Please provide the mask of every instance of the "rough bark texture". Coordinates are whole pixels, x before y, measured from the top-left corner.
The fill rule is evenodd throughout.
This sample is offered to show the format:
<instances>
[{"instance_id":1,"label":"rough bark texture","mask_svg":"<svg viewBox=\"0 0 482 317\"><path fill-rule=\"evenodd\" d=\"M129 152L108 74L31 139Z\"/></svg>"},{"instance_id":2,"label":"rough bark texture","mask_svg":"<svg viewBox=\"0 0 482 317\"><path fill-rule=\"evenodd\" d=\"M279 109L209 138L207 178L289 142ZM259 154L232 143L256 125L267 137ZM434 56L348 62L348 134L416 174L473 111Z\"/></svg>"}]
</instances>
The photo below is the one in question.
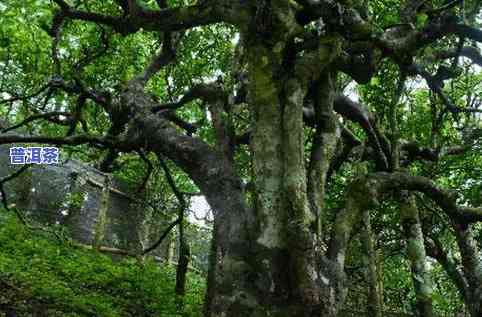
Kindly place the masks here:
<instances>
[{"instance_id":1,"label":"rough bark texture","mask_svg":"<svg viewBox=\"0 0 482 317\"><path fill-rule=\"evenodd\" d=\"M189 176L205 196L214 213L214 230L205 311L206 317L282 317L337 316L345 298L344 271L346 252L353 229L360 221L364 212L377 204L377 199L391 191L414 190L422 192L437 203L455 223L466 277L471 289L469 299L472 314L480 314L481 278L480 255L467 224L482 219L482 209L458 206L456 197L425 178L394 171L399 165L399 146L396 107L404 84L392 105L392 144L388 144L365 109L343 96L335 98L334 83L338 71L343 71L359 83L368 83L384 57L401 67L399 72L412 76L421 75L449 109L459 111L444 95L442 82L415 63L415 56L428 45L449 35L482 42L482 32L462 23L452 14L437 11L416 27L398 26L382 31L370 23L363 8L349 1L238 0L198 1L194 5L164 6L159 10L150 9L135 1L121 2L122 15L107 15L71 7L65 0L54 0L58 7L51 33L54 39L52 50L57 73L47 87L78 97L81 102L92 101L109 114L113 126L105 136L71 135L64 137L27 136L1 133L0 143L39 142L60 145L86 144L109 149L108 161L114 160L118 152L146 151L168 158ZM234 168L233 137L229 121L223 121L229 98L212 85L200 85L191 89L179 102L161 106L144 90L151 77L175 59L174 33L219 22L230 24L241 33L246 69L247 103L251 114L249 144L252 163L253 205L248 204L243 185ZM66 19L101 24L124 36L142 30L161 33L165 40L161 50L143 72L122 85L115 94L99 92L80 83L60 76L60 62L56 51L62 23ZM338 139L338 121L332 110L362 126L372 147L376 169L390 172L359 177L348 186L345 207L336 214L327 251L321 241L328 236L324 215L326 178ZM430 317L430 289L426 275L424 245L416 208L409 203L402 208L420 313ZM197 98L209 104L216 145L210 146L194 133L195 127L175 116L175 109ZM315 131L309 155L305 151L305 120L309 111ZM410 4L402 12L402 21L411 21L417 9ZM186 264L183 256L178 264ZM77 121L78 115L68 114ZM304 161L310 155L309 165ZM370 281L376 274L370 272Z\"/></svg>"},{"instance_id":2,"label":"rough bark texture","mask_svg":"<svg viewBox=\"0 0 482 317\"><path fill-rule=\"evenodd\" d=\"M375 246L374 248L373 233L371 227L370 211L366 210L363 214L363 220L364 230L362 239L363 239L364 248L365 254L364 258L365 270L366 270L365 277L368 284L367 305L367 312L369 316L378 317L383 317L383 304L379 287L379 281L378 283L379 275L377 269L377 260Z\"/></svg>"},{"instance_id":3,"label":"rough bark texture","mask_svg":"<svg viewBox=\"0 0 482 317\"><path fill-rule=\"evenodd\" d=\"M472 230L469 225L454 223L454 227L457 241L460 251L464 274L468 285L468 288L465 294L465 302L472 317L478 316L482 316L482 262L481 260L482 256Z\"/></svg>"},{"instance_id":4,"label":"rough bark texture","mask_svg":"<svg viewBox=\"0 0 482 317\"><path fill-rule=\"evenodd\" d=\"M313 214L315 218L314 229L320 239L327 234L324 213L324 202L326 182L330 163L335 153L337 143L340 132L333 112L334 92L334 77L337 75L326 71L321 77L320 80L316 82L313 88L314 92L315 128L308 172L307 188L310 205Z\"/></svg>"},{"instance_id":5,"label":"rough bark texture","mask_svg":"<svg viewBox=\"0 0 482 317\"><path fill-rule=\"evenodd\" d=\"M401 198L401 202L400 211L403 229L404 229L407 246L407 252L411 267L413 281L415 290L416 298L417 316L428 317L433 316L432 299L432 284L428 267L424 243L424 238L421 226L418 210L413 196L405 192Z\"/></svg>"}]
</instances>

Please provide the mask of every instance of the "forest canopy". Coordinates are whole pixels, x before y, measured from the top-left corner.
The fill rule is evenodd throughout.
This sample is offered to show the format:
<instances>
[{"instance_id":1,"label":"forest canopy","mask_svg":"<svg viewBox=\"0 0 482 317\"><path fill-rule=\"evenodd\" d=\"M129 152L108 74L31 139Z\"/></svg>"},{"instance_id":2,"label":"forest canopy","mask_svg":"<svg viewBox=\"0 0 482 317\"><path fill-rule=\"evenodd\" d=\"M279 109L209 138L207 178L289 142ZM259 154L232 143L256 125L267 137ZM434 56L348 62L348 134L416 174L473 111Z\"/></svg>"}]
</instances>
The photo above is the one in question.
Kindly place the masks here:
<instances>
[{"instance_id":1,"label":"forest canopy","mask_svg":"<svg viewBox=\"0 0 482 317\"><path fill-rule=\"evenodd\" d=\"M156 233L160 242L140 250L108 249L100 234L76 267L90 261L104 270L113 270L120 285L97 286L114 306L121 301L122 280L131 277L168 234L177 234L175 270L148 262L144 280L151 293L137 293L149 303L144 311L138 303L129 311L131 296L122 301L126 316L165 316L166 311L152 301L173 304L172 316L240 317L389 316L482 316L482 17L480 0L155 0L84 1L80 0L0 0L0 146L59 146L61 162L78 160L108 176L102 191L108 191L110 176L127 183L132 200L147 214L154 210L172 220ZM2 205L0 242L28 230L50 251L59 242L62 253L79 247L60 232L59 226L39 223L10 201L5 187L33 167L27 164L0 178ZM7 266L21 265L21 258L36 253L29 246L12 242L5 261L0 261L0 287L12 284L6 271L25 282L34 277ZM193 214L199 207L192 197L205 198L213 217L202 222L209 227L209 241L191 236ZM201 275L207 284L203 295L198 276L187 279L194 259L202 257L210 262ZM73 316L108 316L97 302L84 312L80 303ZM96 253L110 250L129 261L112 262ZM17 304L5 303L0 295L0 313L15 314ZM62 273L61 265L41 261L43 269ZM172 292L151 285L155 277L167 282ZM58 279L75 290L83 283ZM27 248L28 253L11 253L15 248Z\"/></svg>"}]
</instances>

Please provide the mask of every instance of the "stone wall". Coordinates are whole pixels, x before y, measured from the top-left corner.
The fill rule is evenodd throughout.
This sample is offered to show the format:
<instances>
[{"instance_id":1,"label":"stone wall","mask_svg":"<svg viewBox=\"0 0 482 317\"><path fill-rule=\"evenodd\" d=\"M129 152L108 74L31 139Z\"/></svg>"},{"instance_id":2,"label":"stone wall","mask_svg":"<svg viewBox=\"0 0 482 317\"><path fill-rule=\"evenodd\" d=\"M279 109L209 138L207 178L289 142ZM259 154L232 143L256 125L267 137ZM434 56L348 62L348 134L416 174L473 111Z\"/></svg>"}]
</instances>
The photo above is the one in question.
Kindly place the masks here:
<instances>
[{"instance_id":1,"label":"stone wall","mask_svg":"<svg viewBox=\"0 0 482 317\"><path fill-rule=\"evenodd\" d=\"M5 185L9 203L15 203L17 207L33 219L45 224L57 224L64 225L70 232L73 239L84 244L93 244L97 232L104 227L101 245L134 251L138 251L152 244L160 234L168 221L159 217L154 217L151 209L142 203L142 198L138 195L129 193L126 186L117 180L82 162L71 160L58 165L34 165L19 177ZM18 167L10 165L9 150L10 146L4 144L0 149L0 178L10 174ZM169 238L153 254L166 259L170 245ZM105 226L101 220L103 196L104 196ZM108 177L110 185L105 186Z\"/></svg>"}]
</instances>

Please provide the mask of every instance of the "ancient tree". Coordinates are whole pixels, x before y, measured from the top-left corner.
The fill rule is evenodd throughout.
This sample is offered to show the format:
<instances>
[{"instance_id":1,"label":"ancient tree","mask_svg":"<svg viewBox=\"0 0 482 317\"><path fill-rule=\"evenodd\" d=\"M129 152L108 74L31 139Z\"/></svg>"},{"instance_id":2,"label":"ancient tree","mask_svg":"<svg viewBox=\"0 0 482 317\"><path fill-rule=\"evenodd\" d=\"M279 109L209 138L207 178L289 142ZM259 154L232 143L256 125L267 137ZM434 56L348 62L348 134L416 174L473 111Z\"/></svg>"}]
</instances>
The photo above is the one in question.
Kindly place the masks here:
<instances>
[{"instance_id":1,"label":"ancient tree","mask_svg":"<svg viewBox=\"0 0 482 317\"><path fill-rule=\"evenodd\" d=\"M6 122L0 135L0 144L35 143L96 149L103 154L98 163L103 170L112 171L123 153L141 153L140 159L147 156L168 160L184 171L205 196L214 213L214 231L205 307L205 316L336 316L343 310L346 291L345 264L350 240L355 231L366 231L367 279L372 280L370 309L375 316L382 314L377 282L370 212L387 199L398 205L417 298L417 312L422 316L432 316L431 283L427 273L427 255L439 262L460 291L472 317L482 315L482 270L480 252L472 225L482 220L482 208L461 204L454 190L435 183L429 174L410 170L412 164L433 162L479 149L477 133L467 138L468 127L448 142L440 136L444 124L477 125L480 99L476 92L464 95L469 102L463 104L447 91L447 84L467 75L462 71L464 62L482 65L478 45L482 40L482 31L476 27L481 4L477 1L406 1L381 4L370 1L224 0L184 1L75 1L55 0L47 5L52 15L42 27L52 39L42 57L49 70L25 92L3 86L3 107L29 109L22 122ZM167 93L170 83L166 70L184 60L179 51L200 54L195 45L187 46L185 41L194 31L215 25L236 34L237 40L227 67L209 78ZM406 98L407 84L416 81L426 92L424 99L432 116L429 145L403 138L400 123L407 110ZM418 203L419 199L443 213L454 232L460 253L461 265L456 265L432 229L437 224L429 223L420 215L430 211ZM391 94L382 96L368 106L344 93L342 82L368 86L388 70L394 79L385 83ZM346 188L344 208L332 211L326 203L330 180L346 165L356 165L358 171ZM136 64L129 76L115 77L116 68L104 66L118 54L128 54ZM34 129L22 134L17 129L39 122L58 127L60 133L47 135ZM205 118L195 122L178 114L188 107L200 107ZM148 38L153 54L148 58L134 47L139 35ZM89 45L70 38L68 32L92 34ZM92 120L103 115L107 120L102 130ZM119 41L130 47L121 53ZM206 128L213 138L206 138Z\"/></svg>"}]
</instances>

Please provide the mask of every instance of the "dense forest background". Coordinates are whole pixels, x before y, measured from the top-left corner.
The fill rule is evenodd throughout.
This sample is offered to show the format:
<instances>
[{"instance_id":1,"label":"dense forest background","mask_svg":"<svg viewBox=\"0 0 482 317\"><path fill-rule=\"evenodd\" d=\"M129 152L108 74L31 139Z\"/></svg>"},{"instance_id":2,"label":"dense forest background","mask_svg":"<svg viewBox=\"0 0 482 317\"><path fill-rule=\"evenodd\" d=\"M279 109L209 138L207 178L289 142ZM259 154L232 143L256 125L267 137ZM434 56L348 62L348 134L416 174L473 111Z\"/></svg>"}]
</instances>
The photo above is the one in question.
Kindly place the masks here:
<instances>
[{"instance_id":1,"label":"dense forest background","mask_svg":"<svg viewBox=\"0 0 482 317\"><path fill-rule=\"evenodd\" d=\"M285 0L174 0L164 1L0 0L0 184L2 203L0 211L0 316L204 316L208 317L413 316L482 316L482 109L481 0L349 0L303 1ZM11 166L8 158L10 146L58 145L61 164Z\"/></svg>"}]
</instances>

